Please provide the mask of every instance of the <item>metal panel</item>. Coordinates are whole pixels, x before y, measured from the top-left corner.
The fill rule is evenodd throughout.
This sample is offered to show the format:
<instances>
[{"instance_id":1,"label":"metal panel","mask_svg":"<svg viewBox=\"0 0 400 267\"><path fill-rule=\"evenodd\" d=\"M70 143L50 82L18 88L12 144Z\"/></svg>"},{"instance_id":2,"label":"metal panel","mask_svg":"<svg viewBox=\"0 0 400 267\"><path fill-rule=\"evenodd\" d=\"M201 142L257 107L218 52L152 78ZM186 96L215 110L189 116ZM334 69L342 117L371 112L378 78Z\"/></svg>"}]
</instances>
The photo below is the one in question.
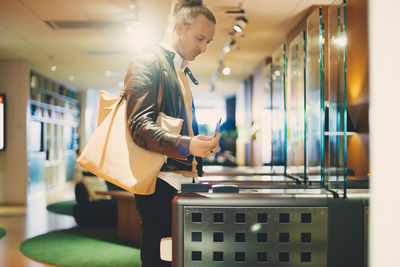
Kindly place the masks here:
<instances>
[{"instance_id":1,"label":"metal panel","mask_svg":"<svg viewBox=\"0 0 400 267\"><path fill-rule=\"evenodd\" d=\"M227 207L231 206L244 207L327 207L328 203L326 195L324 190L310 190L306 189L300 194L286 192L274 193L268 192L268 194L262 192L258 193L207 193L185 194L181 194L176 200L176 205L183 206L223 206Z\"/></svg>"},{"instance_id":2,"label":"metal panel","mask_svg":"<svg viewBox=\"0 0 400 267\"><path fill-rule=\"evenodd\" d=\"M369 239L369 233L368 235L369 227L369 206L364 206L364 267L368 267L369 265L368 261Z\"/></svg>"},{"instance_id":3,"label":"metal panel","mask_svg":"<svg viewBox=\"0 0 400 267\"><path fill-rule=\"evenodd\" d=\"M183 247L184 253L183 260L185 266L195 267L200 266L230 266L234 265L249 266L298 266L327 266L327 227L328 209L324 207L249 207L185 206L184 211ZM178 262L173 266L181 266Z\"/></svg>"},{"instance_id":4,"label":"metal panel","mask_svg":"<svg viewBox=\"0 0 400 267\"><path fill-rule=\"evenodd\" d=\"M184 233L183 229L184 225L183 223L184 217L183 213L184 209L183 206L177 205L177 201L178 197L173 198L172 215L172 234L173 240L172 238L173 246L172 244L173 249L172 254L173 252L172 259L173 259L172 263L172 267L182 267L183 265L183 246L184 248L183 239Z\"/></svg>"},{"instance_id":5,"label":"metal panel","mask_svg":"<svg viewBox=\"0 0 400 267\"><path fill-rule=\"evenodd\" d=\"M329 213L328 248L328 267L363 267L364 255L364 198L359 194L352 194L350 190L347 199L341 198L339 199L329 198Z\"/></svg>"}]
</instances>

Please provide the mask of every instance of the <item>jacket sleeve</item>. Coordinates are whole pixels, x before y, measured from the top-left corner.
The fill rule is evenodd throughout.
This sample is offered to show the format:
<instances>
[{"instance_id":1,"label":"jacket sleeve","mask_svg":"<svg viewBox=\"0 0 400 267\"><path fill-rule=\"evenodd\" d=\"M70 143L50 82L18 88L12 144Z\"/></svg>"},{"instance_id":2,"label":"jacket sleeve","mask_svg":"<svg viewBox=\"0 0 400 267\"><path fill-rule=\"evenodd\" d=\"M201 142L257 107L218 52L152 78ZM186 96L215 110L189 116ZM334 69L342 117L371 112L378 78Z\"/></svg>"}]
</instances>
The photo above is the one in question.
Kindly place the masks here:
<instances>
[{"instance_id":1,"label":"jacket sleeve","mask_svg":"<svg viewBox=\"0 0 400 267\"><path fill-rule=\"evenodd\" d=\"M155 55L151 57L136 59L130 63L125 78L125 85L127 104L127 116L129 129L134 142L139 146L145 149L161 153L173 158L186 159L189 154L189 144L192 137L173 134L157 126L155 122L158 114L157 105L157 99L161 74L160 75L161 67L158 59Z\"/></svg>"}]
</instances>

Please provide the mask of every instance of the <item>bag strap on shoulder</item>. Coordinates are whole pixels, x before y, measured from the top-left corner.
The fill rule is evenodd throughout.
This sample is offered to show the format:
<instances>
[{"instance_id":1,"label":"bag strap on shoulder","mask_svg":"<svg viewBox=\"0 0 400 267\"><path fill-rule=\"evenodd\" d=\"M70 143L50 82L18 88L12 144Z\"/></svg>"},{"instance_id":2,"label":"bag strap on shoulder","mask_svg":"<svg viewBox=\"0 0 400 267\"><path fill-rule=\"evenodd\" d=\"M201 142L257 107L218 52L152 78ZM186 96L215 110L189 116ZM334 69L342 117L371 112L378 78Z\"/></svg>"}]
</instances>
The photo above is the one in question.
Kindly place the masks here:
<instances>
[{"instance_id":1,"label":"bag strap on shoulder","mask_svg":"<svg viewBox=\"0 0 400 267\"><path fill-rule=\"evenodd\" d=\"M164 73L164 65L162 61L162 59L158 53L155 53L159 60L160 66L160 80L158 93L157 102L157 108L158 112L159 112L164 109L163 95L164 85L165 76ZM120 99L117 105L119 105L122 101L123 98L126 98L126 91L125 87L122 89L121 90L119 98Z\"/></svg>"},{"instance_id":2,"label":"bag strap on shoulder","mask_svg":"<svg viewBox=\"0 0 400 267\"><path fill-rule=\"evenodd\" d=\"M161 68L160 69L160 82L159 87L157 100L157 104L158 112L159 112L164 109L163 93L164 87L164 78L165 80L164 71L164 65L162 61L162 58L156 53L160 63Z\"/></svg>"}]
</instances>

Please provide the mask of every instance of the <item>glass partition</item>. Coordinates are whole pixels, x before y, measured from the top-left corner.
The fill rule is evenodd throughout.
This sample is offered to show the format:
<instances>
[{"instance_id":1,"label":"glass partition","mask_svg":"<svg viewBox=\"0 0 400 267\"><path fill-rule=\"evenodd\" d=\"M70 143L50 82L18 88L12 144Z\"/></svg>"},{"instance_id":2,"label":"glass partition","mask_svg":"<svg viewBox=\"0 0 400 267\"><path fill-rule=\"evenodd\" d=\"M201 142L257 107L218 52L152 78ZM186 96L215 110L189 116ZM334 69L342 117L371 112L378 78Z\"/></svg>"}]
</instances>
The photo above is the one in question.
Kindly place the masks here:
<instances>
[{"instance_id":1,"label":"glass partition","mask_svg":"<svg viewBox=\"0 0 400 267\"><path fill-rule=\"evenodd\" d=\"M287 174L296 178L306 178L305 167L305 142L306 144L305 135L305 84L305 32L301 32L289 45L288 76L288 84L286 92L287 129Z\"/></svg>"},{"instance_id":2,"label":"glass partition","mask_svg":"<svg viewBox=\"0 0 400 267\"><path fill-rule=\"evenodd\" d=\"M328 186L333 189L336 188L343 188L346 196L347 152L347 115L346 82L346 51L347 43L345 17L346 2L339 0L335 0L328 8L328 39L329 73L328 71L329 104L327 111L329 122L328 132L325 133L328 140L328 155L327 178Z\"/></svg>"},{"instance_id":3,"label":"glass partition","mask_svg":"<svg viewBox=\"0 0 400 267\"><path fill-rule=\"evenodd\" d=\"M264 76L265 78L264 89L265 87L265 99L263 99L263 114L262 118L264 118L262 126L262 148L263 146L262 153L262 160L264 165L272 165L272 146L271 148L272 142L272 120L271 116L272 112L272 65L270 62L265 68Z\"/></svg>"},{"instance_id":4,"label":"glass partition","mask_svg":"<svg viewBox=\"0 0 400 267\"><path fill-rule=\"evenodd\" d=\"M272 166L286 166L286 161L285 128L285 69L285 45L283 45L273 53L272 58ZM284 171L286 174L286 167Z\"/></svg>"},{"instance_id":5,"label":"glass partition","mask_svg":"<svg viewBox=\"0 0 400 267\"><path fill-rule=\"evenodd\" d=\"M306 68L306 154L306 170L308 178L312 180L317 179L321 181L321 186L325 186L324 173L324 120L325 122L324 107L324 26L322 22L322 11L320 6L307 19Z\"/></svg>"}]
</instances>

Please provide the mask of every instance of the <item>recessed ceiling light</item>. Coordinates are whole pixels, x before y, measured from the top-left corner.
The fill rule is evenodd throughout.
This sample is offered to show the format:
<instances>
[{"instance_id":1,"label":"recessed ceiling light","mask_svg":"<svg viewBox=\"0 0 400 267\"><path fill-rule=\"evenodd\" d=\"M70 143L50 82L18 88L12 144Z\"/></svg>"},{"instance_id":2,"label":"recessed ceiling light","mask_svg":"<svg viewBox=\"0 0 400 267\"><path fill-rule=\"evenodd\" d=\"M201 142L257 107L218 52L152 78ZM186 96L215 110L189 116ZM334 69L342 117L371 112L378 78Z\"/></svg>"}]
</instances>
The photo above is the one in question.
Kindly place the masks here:
<instances>
[{"instance_id":1,"label":"recessed ceiling light","mask_svg":"<svg viewBox=\"0 0 400 267\"><path fill-rule=\"evenodd\" d=\"M231 52L230 51L230 47L229 46L225 46L224 48L224 52L227 53Z\"/></svg>"},{"instance_id":2,"label":"recessed ceiling light","mask_svg":"<svg viewBox=\"0 0 400 267\"><path fill-rule=\"evenodd\" d=\"M57 67L54 65L53 66L52 65L50 69L52 70L50 71L56 71Z\"/></svg>"},{"instance_id":3,"label":"recessed ceiling light","mask_svg":"<svg viewBox=\"0 0 400 267\"><path fill-rule=\"evenodd\" d=\"M74 77L75 76L71 75L68 77L69 81L73 81L74 79Z\"/></svg>"},{"instance_id":4,"label":"recessed ceiling light","mask_svg":"<svg viewBox=\"0 0 400 267\"><path fill-rule=\"evenodd\" d=\"M112 72L110 71L105 71L105 75L106 77L110 77L112 74Z\"/></svg>"},{"instance_id":5,"label":"recessed ceiling light","mask_svg":"<svg viewBox=\"0 0 400 267\"><path fill-rule=\"evenodd\" d=\"M229 75L231 71L232 70L228 67L225 67L222 72L223 72L224 75Z\"/></svg>"}]
</instances>

